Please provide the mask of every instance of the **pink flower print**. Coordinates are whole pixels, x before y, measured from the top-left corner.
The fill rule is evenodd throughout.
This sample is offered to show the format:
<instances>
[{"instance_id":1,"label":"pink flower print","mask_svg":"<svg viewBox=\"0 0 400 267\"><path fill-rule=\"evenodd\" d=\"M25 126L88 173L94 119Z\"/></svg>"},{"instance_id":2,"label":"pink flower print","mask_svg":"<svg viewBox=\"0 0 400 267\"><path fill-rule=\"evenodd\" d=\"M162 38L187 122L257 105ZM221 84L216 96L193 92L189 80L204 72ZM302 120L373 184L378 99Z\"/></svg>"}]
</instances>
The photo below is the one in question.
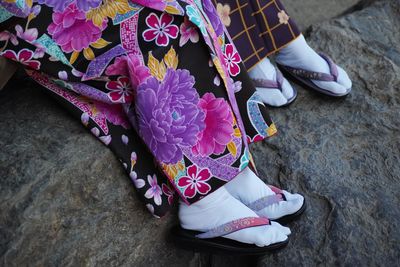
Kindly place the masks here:
<instances>
[{"instance_id":1,"label":"pink flower print","mask_svg":"<svg viewBox=\"0 0 400 267\"><path fill-rule=\"evenodd\" d=\"M224 152L227 144L231 141L233 132L233 118L230 106L224 98L216 98L213 93L205 93L198 104L206 115L204 122L206 126L204 130L198 134L199 140L196 145L192 147L192 152L196 155L200 155L204 157L214 154L220 154Z\"/></svg>"},{"instance_id":2,"label":"pink flower print","mask_svg":"<svg viewBox=\"0 0 400 267\"><path fill-rule=\"evenodd\" d=\"M240 64L241 60L239 53L236 50L234 46L231 44L226 44L225 49L224 57L225 61L225 63L231 76L235 76L239 74L240 70L240 68L238 64L239 62Z\"/></svg>"},{"instance_id":3,"label":"pink flower print","mask_svg":"<svg viewBox=\"0 0 400 267\"><path fill-rule=\"evenodd\" d=\"M199 35L196 27L185 17L184 21L180 26L180 30L181 36L179 42L179 46L181 47L187 43L189 39L192 43L197 43L199 39Z\"/></svg>"},{"instance_id":4,"label":"pink flower print","mask_svg":"<svg viewBox=\"0 0 400 267\"><path fill-rule=\"evenodd\" d=\"M207 182L211 177L211 173L208 168L202 169L199 168L195 165L191 165L187 170L187 176L181 177L178 181L178 185L185 188L183 194L185 197L192 198L198 193L204 195L208 193L211 189L211 186Z\"/></svg>"},{"instance_id":5,"label":"pink flower print","mask_svg":"<svg viewBox=\"0 0 400 267\"><path fill-rule=\"evenodd\" d=\"M26 29L24 32L24 30L20 25L16 25L15 28L16 32L18 37L30 43L36 40L38 36L38 31L36 28Z\"/></svg>"},{"instance_id":6,"label":"pink flower print","mask_svg":"<svg viewBox=\"0 0 400 267\"><path fill-rule=\"evenodd\" d=\"M8 41L10 40L12 44L16 46L17 45L19 44L17 37L13 34L7 31L2 31L4 32L0 32L0 41Z\"/></svg>"},{"instance_id":7,"label":"pink flower print","mask_svg":"<svg viewBox=\"0 0 400 267\"><path fill-rule=\"evenodd\" d=\"M113 64L109 65L106 70L105 73L105 74L110 76L114 75L118 75L129 76L129 75L127 67L126 58L125 56L120 56L122 57L116 57Z\"/></svg>"},{"instance_id":8,"label":"pink flower print","mask_svg":"<svg viewBox=\"0 0 400 267\"><path fill-rule=\"evenodd\" d=\"M127 103L132 101L133 97L133 92L131 87L129 78L124 76L119 76L121 77L118 77L117 81L110 81L106 83L106 88L112 91L108 93L109 98L114 102L119 103Z\"/></svg>"},{"instance_id":9,"label":"pink flower print","mask_svg":"<svg viewBox=\"0 0 400 267\"><path fill-rule=\"evenodd\" d=\"M149 68L143 64L143 63L139 56L131 54L127 56L127 62L129 75L132 87L135 88L139 85L144 82L151 76Z\"/></svg>"},{"instance_id":10,"label":"pink flower print","mask_svg":"<svg viewBox=\"0 0 400 267\"><path fill-rule=\"evenodd\" d=\"M172 205L174 197L174 192L168 185L164 184L162 184L162 190L164 194L168 197L168 202L171 206Z\"/></svg>"},{"instance_id":11,"label":"pink flower print","mask_svg":"<svg viewBox=\"0 0 400 267\"><path fill-rule=\"evenodd\" d=\"M146 23L150 29L145 30L143 33L143 37L145 41L149 42L154 40L158 46L167 46L169 42L169 38L173 38L173 39L177 38L179 30L177 26L172 24L174 17L166 13L161 14L160 19L155 13L151 13L146 19Z\"/></svg>"},{"instance_id":12,"label":"pink flower print","mask_svg":"<svg viewBox=\"0 0 400 267\"><path fill-rule=\"evenodd\" d=\"M48 31L52 36L53 40L60 46L64 52L69 53L76 51L80 52L84 49L90 47L88 46L101 38L102 32L107 26L107 20L105 19L99 28L93 24L92 20L87 20L85 12L79 10L76 5L73 3L61 11L55 11L52 15L53 22L48 27Z\"/></svg>"},{"instance_id":13,"label":"pink flower print","mask_svg":"<svg viewBox=\"0 0 400 267\"><path fill-rule=\"evenodd\" d=\"M130 76L131 88L136 88L140 83L144 82L147 78L151 76L150 71L142 62L139 56L131 54L127 56L123 56L115 58L114 63L108 66L105 72L107 76L108 75L115 75Z\"/></svg>"},{"instance_id":14,"label":"pink flower print","mask_svg":"<svg viewBox=\"0 0 400 267\"><path fill-rule=\"evenodd\" d=\"M34 54L35 53L27 49L22 49L17 54L13 51L12 50L8 50L4 51L1 55L9 59L19 62L24 65L28 66L30 68L37 70L41 69L40 68L41 63L37 60L33 60Z\"/></svg>"},{"instance_id":15,"label":"pink flower print","mask_svg":"<svg viewBox=\"0 0 400 267\"><path fill-rule=\"evenodd\" d=\"M146 198L150 199L154 198L154 203L159 206L160 204L161 206L162 201L161 197L162 193L161 187L159 186L157 182L157 178L155 174L154 174L152 178L149 174L147 177L150 188L146 191L145 196Z\"/></svg>"}]
</instances>

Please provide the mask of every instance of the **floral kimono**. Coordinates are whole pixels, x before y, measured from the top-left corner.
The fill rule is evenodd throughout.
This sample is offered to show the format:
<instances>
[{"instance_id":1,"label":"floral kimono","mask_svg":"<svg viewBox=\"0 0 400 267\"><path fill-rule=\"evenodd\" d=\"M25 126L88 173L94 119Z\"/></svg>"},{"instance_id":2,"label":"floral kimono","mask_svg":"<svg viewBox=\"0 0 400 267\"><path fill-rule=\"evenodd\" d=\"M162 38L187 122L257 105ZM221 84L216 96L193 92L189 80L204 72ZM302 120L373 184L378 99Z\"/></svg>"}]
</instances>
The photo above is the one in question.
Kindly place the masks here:
<instances>
[{"instance_id":1,"label":"floral kimono","mask_svg":"<svg viewBox=\"0 0 400 267\"><path fill-rule=\"evenodd\" d=\"M144 203L156 217L163 216L170 208L176 195L189 204L196 202L232 179L251 162L248 143L261 140L276 133L276 129L252 85L242 63L242 58L227 36L214 8L205 7L202 1L186 0L84 0L2 0L0 4L0 55L23 64L29 76L40 84L96 137L106 146L110 148L123 165Z\"/></svg>"}]
</instances>

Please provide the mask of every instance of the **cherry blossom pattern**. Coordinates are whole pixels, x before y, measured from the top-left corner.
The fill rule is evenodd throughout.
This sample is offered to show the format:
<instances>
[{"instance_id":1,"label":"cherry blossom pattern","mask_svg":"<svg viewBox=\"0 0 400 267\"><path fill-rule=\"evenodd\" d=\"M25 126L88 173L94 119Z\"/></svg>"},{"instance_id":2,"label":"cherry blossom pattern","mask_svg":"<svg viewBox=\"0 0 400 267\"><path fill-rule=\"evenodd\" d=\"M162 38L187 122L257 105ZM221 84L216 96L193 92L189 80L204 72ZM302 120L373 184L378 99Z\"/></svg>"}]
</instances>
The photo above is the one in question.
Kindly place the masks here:
<instances>
[{"instance_id":1,"label":"cherry blossom pattern","mask_svg":"<svg viewBox=\"0 0 400 267\"><path fill-rule=\"evenodd\" d=\"M202 169L198 168L197 165L191 165L187 170L187 176L181 177L178 181L178 186L185 188L183 194L186 198L192 198L198 193L202 195L206 194L211 190L211 186L207 182L211 177L211 173L208 168Z\"/></svg>"},{"instance_id":2,"label":"cherry blossom pattern","mask_svg":"<svg viewBox=\"0 0 400 267\"><path fill-rule=\"evenodd\" d=\"M223 24L227 27L229 27L231 23L231 19L229 15L230 15L231 11L231 9L229 5L228 4L224 4L218 3L216 7L217 11L218 14Z\"/></svg>"},{"instance_id":3,"label":"cherry blossom pattern","mask_svg":"<svg viewBox=\"0 0 400 267\"><path fill-rule=\"evenodd\" d=\"M162 184L162 190L164 194L168 197L168 202L171 206L172 205L174 197L174 191L166 184Z\"/></svg>"},{"instance_id":4,"label":"cherry blossom pattern","mask_svg":"<svg viewBox=\"0 0 400 267\"><path fill-rule=\"evenodd\" d=\"M231 76L237 76L240 72L240 68L238 64L241 62L241 58L239 54L236 50L234 46L231 44L226 44L225 49L224 57L225 63Z\"/></svg>"},{"instance_id":5,"label":"cherry blossom pattern","mask_svg":"<svg viewBox=\"0 0 400 267\"><path fill-rule=\"evenodd\" d=\"M288 24L290 18L284 10L281 10L277 15L280 23L283 24Z\"/></svg>"},{"instance_id":6,"label":"cherry blossom pattern","mask_svg":"<svg viewBox=\"0 0 400 267\"><path fill-rule=\"evenodd\" d=\"M178 36L179 30L178 26L173 24L174 18L170 15L164 12L159 18L155 13L151 13L146 19L146 23L149 28L143 32L143 37L145 41L150 42L154 40L158 46L167 46L169 42L169 38L176 39Z\"/></svg>"},{"instance_id":7,"label":"cherry blossom pattern","mask_svg":"<svg viewBox=\"0 0 400 267\"><path fill-rule=\"evenodd\" d=\"M112 92L108 92L108 96L113 102L118 103L128 103L132 101L133 97L133 90L132 90L129 78L125 76L122 76L118 77L117 81L111 81L107 82L106 87L106 88Z\"/></svg>"},{"instance_id":8,"label":"cherry blossom pattern","mask_svg":"<svg viewBox=\"0 0 400 267\"><path fill-rule=\"evenodd\" d=\"M181 36L179 42L179 46L181 47L185 45L189 40L194 43L197 43L199 40L199 34L196 27L185 17L184 21L180 26L180 30Z\"/></svg>"},{"instance_id":9,"label":"cherry blossom pattern","mask_svg":"<svg viewBox=\"0 0 400 267\"><path fill-rule=\"evenodd\" d=\"M38 61L33 59L34 57L34 52L27 49L21 49L17 55L14 51L10 50L6 50L0 55L6 58L19 62L24 65L28 66L30 68L37 70L41 69L40 68L41 63Z\"/></svg>"},{"instance_id":10,"label":"cherry blossom pattern","mask_svg":"<svg viewBox=\"0 0 400 267\"><path fill-rule=\"evenodd\" d=\"M160 206L162 202L162 197L161 199L162 192L161 188L158 184L156 175L154 173L153 177L149 175L147 177L148 182L150 186L150 188L146 191L145 196L146 198L150 199L154 198L154 203L159 206Z\"/></svg>"}]
</instances>

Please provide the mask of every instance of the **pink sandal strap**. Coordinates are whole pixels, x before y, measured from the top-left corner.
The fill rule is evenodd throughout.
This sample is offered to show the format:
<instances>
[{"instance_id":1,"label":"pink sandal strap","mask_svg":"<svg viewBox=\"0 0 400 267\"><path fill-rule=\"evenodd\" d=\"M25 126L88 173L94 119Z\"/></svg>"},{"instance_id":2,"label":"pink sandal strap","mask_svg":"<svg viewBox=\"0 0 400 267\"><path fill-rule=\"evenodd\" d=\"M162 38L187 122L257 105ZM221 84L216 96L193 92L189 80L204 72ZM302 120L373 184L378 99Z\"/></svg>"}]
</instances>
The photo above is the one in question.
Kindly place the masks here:
<instances>
[{"instance_id":1,"label":"pink sandal strap","mask_svg":"<svg viewBox=\"0 0 400 267\"><path fill-rule=\"evenodd\" d=\"M237 219L214 228L206 232L196 235L197 238L201 238L202 239L207 238L211 238L223 236L240 230L252 227L260 226L265 225L269 225L270 223L269 219L260 217L244 217L246 218Z\"/></svg>"}]
</instances>

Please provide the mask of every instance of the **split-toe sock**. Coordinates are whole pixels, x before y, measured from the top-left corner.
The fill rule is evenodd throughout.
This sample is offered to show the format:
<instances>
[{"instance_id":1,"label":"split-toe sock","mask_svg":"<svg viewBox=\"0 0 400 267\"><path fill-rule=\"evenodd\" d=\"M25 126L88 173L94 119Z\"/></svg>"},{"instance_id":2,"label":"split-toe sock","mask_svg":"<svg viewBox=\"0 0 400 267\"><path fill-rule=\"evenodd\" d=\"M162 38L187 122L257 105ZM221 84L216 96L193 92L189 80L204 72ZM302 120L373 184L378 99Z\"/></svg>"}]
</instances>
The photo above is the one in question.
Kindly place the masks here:
<instances>
[{"instance_id":1,"label":"split-toe sock","mask_svg":"<svg viewBox=\"0 0 400 267\"><path fill-rule=\"evenodd\" d=\"M262 86L256 84L256 88L259 95L264 103L271 106L277 107L285 105L291 100L295 97L295 90L287 80L288 79L283 78L281 88L274 88ZM272 64L268 58L265 58L255 65L249 72L249 76L254 80L264 80L277 81L277 69Z\"/></svg>"},{"instance_id":2,"label":"split-toe sock","mask_svg":"<svg viewBox=\"0 0 400 267\"><path fill-rule=\"evenodd\" d=\"M202 199L190 205L188 205L181 201L179 208L179 218L181 226L185 229L206 232L214 228L237 219L248 217L259 217L257 214L231 195L229 193L224 186L223 186ZM290 232L289 228L282 226L274 221L270 225L256 226L239 230L238 231L222 236L225 238L238 241L243 243L254 244L261 247L284 241L288 238L286 233Z\"/></svg>"},{"instance_id":3,"label":"split-toe sock","mask_svg":"<svg viewBox=\"0 0 400 267\"><path fill-rule=\"evenodd\" d=\"M288 45L280 50L276 55L276 62L282 65L287 66L294 68L299 68L310 71L316 72L320 72L330 74L330 69L329 65L325 59L324 59L309 46L306 41L303 35L301 35L293 41ZM313 80L311 81L319 87L331 92L339 95L344 94L352 87L352 83L348 75L341 67L337 66L338 72L338 77L337 82L333 81L325 81Z\"/></svg>"},{"instance_id":4,"label":"split-toe sock","mask_svg":"<svg viewBox=\"0 0 400 267\"><path fill-rule=\"evenodd\" d=\"M251 206L251 204L265 197L275 195L275 192L267 185L248 167L241 172L241 173L228 183L225 186L228 192L234 197L246 205ZM266 217L272 220L281 218L282 216L293 214L299 210L300 210L304 202L304 197L299 194L293 194L283 190L284 200L271 204L267 204L264 208L257 210L257 214L261 216Z\"/></svg>"}]
</instances>

